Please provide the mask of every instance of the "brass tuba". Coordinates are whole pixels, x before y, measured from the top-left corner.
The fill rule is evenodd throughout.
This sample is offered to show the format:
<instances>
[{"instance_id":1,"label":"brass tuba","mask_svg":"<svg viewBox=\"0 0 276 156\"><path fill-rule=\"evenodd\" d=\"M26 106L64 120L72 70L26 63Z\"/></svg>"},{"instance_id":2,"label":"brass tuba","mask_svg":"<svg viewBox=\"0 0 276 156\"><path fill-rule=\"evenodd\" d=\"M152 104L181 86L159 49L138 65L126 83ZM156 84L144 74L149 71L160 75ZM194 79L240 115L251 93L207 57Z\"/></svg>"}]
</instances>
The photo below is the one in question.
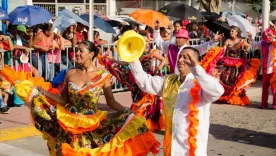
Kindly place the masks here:
<instances>
[{"instance_id":1,"label":"brass tuba","mask_svg":"<svg viewBox=\"0 0 276 156\"><path fill-rule=\"evenodd\" d=\"M140 35L135 32L136 31L131 30L130 31L126 31L120 38L117 43L117 49L120 59L126 62L132 62L139 59L142 54L143 54L146 43L145 44L145 39Z\"/></svg>"}]
</instances>

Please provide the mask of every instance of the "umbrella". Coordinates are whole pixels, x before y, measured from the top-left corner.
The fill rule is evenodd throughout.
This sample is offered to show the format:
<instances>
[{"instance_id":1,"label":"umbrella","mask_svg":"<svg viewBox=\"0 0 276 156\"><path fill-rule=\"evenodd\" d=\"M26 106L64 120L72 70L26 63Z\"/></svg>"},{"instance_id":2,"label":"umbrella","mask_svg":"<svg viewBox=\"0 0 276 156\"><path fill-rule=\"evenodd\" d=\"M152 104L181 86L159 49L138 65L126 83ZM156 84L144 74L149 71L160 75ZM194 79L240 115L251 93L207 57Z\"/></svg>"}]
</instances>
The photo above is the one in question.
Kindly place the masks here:
<instances>
[{"instance_id":1,"label":"umbrella","mask_svg":"<svg viewBox=\"0 0 276 156\"><path fill-rule=\"evenodd\" d=\"M256 34L256 28L251 25L249 21L245 19L238 15L234 15L227 17L227 21L230 26L236 26L240 28L242 32L242 36L244 37L248 37L247 34L248 30L249 31L252 33L252 37L255 38Z\"/></svg>"},{"instance_id":2,"label":"umbrella","mask_svg":"<svg viewBox=\"0 0 276 156\"><path fill-rule=\"evenodd\" d=\"M94 15L94 25L95 27L100 29L107 33L111 33L116 34L116 33L112 26L106 21L100 17L96 15ZM89 14L84 14L80 15L81 18L88 22L89 22Z\"/></svg>"},{"instance_id":3,"label":"umbrella","mask_svg":"<svg viewBox=\"0 0 276 156\"><path fill-rule=\"evenodd\" d=\"M108 23L113 27L118 27L121 23L121 22L114 20L107 20Z\"/></svg>"},{"instance_id":4,"label":"umbrella","mask_svg":"<svg viewBox=\"0 0 276 156\"><path fill-rule=\"evenodd\" d=\"M224 36L227 38L231 37L230 36L230 27L227 23L218 21L207 21L203 23L205 24L204 25L211 31L215 33L218 31L220 33L224 33Z\"/></svg>"},{"instance_id":5,"label":"umbrella","mask_svg":"<svg viewBox=\"0 0 276 156\"><path fill-rule=\"evenodd\" d=\"M8 20L9 19L8 15L7 15L5 10L1 7L0 8L0 20Z\"/></svg>"},{"instance_id":6,"label":"umbrella","mask_svg":"<svg viewBox=\"0 0 276 156\"><path fill-rule=\"evenodd\" d=\"M32 6L26 5L24 6L19 6L8 15L10 19L8 21L13 25L20 25L31 26L43 23L48 23L52 17L51 13L49 11L38 6Z\"/></svg>"},{"instance_id":7,"label":"umbrella","mask_svg":"<svg viewBox=\"0 0 276 156\"><path fill-rule=\"evenodd\" d=\"M158 20L160 24L161 27L168 27L171 23L169 19L161 13L156 11L143 9L139 9L131 13L130 16L135 20L141 23L149 26L153 28L154 26L154 22Z\"/></svg>"},{"instance_id":8,"label":"umbrella","mask_svg":"<svg viewBox=\"0 0 276 156\"><path fill-rule=\"evenodd\" d=\"M61 32L68 27L77 22L78 22L84 25L89 27L89 23L74 13L66 9L65 9L61 11L56 19L53 24L54 27L59 29Z\"/></svg>"},{"instance_id":9,"label":"umbrella","mask_svg":"<svg viewBox=\"0 0 276 156\"><path fill-rule=\"evenodd\" d=\"M215 20L219 18L220 16L220 15L214 12L201 12L203 16L205 19L206 20Z\"/></svg>"},{"instance_id":10,"label":"umbrella","mask_svg":"<svg viewBox=\"0 0 276 156\"><path fill-rule=\"evenodd\" d=\"M172 4L167 5L161 8L159 11L160 12L168 16L170 16L178 18L184 20L196 21L199 22L204 20L204 18L200 11L190 6L183 4L176 3L172 3Z\"/></svg>"}]
</instances>

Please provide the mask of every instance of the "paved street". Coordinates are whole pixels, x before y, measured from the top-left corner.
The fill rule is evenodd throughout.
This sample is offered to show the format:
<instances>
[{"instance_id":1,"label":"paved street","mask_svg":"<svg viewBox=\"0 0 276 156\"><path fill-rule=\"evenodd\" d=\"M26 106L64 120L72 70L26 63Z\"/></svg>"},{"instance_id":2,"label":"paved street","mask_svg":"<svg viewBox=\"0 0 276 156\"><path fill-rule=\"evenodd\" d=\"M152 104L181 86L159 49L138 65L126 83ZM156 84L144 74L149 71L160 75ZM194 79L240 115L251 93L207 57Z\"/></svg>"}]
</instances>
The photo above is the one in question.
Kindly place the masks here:
<instances>
[{"instance_id":1,"label":"paved street","mask_svg":"<svg viewBox=\"0 0 276 156\"><path fill-rule=\"evenodd\" d=\"M211 109L211 124L209 137L208 152L208 156L276 156L276 133L275 129L276 125L276 110L262 110L257 108L259 105L261 96L260 81L248 89L247 93L253 103L247 107L234 106L223 104L212 104ZM33 137L29 137L12 141L0 142L0 156L48 156L46 145L41 136L35 136ZM125 93L119 93L120 96L116 95L116 97L122 97L118 101L122 102L126 100L129 100ZM162 142L163 133L161 132L155 133L158 140ZM157 156L162 156L162 147L160 147L161 153ZM104 98L99 102L104 103ZM105 107L103 104L99 107ZM271 95L269 101L271 103Z\"/></svg>"}]
</instances>

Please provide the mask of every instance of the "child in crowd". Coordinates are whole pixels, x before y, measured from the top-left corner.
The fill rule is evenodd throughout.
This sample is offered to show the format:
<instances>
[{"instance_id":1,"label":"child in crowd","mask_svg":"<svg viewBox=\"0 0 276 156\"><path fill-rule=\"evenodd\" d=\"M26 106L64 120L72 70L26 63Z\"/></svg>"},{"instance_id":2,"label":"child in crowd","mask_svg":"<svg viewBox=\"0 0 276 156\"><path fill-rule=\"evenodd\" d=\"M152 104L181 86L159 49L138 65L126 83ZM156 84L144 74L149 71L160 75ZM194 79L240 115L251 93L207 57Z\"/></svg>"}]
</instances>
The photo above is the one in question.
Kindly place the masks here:
<instances>
[{"instance_id":1,"label":"child in crowd","mask_svg":"<svg viewBox=\"0 0 276 156\"><path fill-rule=\"evenodd\" d=\"M8 100L9 96L9 94L11 94L12 85L7 81L6 80L1 74L0 77L0 113L7 113L5 114L9 113L10 108L7 105Z\"/></svg>"}]
</instances>

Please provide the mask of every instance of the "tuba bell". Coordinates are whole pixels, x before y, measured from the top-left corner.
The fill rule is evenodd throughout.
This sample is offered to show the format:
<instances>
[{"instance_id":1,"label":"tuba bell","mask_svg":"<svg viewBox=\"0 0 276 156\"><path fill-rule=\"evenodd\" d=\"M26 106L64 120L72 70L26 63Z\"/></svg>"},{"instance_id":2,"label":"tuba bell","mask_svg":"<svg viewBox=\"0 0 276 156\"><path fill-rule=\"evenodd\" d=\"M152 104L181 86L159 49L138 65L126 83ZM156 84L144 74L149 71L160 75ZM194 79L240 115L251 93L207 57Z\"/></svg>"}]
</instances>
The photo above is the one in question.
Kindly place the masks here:
<instances>
[{"instance_id":1,"label":"tuba bell","mask_svg":"<svg viewBox=\"0 0 276 156\"><path fill-rule=\"evenodd\" d=\"M126 31L119 39L117 43L117 49L120 59L126 62L132 62L139 59L142 54L143 54L146 43L145 44L145 39L140 35L135 32L136 31L131 30L130 31Z\"/></svg>"}]
</instances>

